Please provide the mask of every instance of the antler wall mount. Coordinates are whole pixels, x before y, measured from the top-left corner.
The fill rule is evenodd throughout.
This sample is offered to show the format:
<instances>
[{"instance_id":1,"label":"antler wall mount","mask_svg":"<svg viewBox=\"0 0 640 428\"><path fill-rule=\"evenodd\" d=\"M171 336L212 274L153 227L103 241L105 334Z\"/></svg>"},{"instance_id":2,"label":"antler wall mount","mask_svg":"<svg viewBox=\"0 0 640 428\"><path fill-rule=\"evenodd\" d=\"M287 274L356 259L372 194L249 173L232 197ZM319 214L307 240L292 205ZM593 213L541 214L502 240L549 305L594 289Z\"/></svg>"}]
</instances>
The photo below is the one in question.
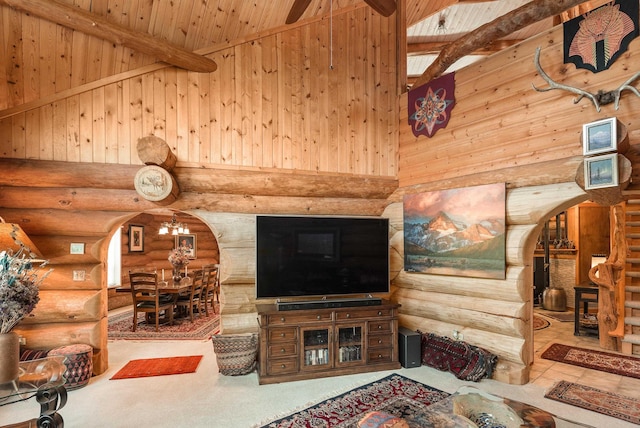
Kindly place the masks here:
<instances>
[{"instance_id":1,"label":"antler wall mount","mask_svg":"<svg viewBox=\"0 0 640 428\"><path fill-rule=\"evenodd\" d=\"M543 79L549 84L549 88L538 88L532 83L533 89L539 92L544 92L556 89L564 90L579 95L574 100L575 105L585 97L591 100L599 113L602 105L614 103L615 110L619 110L619 103L622 91L627 90L633 92L636 96L640 97L640 91L635 87L630 85L640 77L640 72L637 72L616 89L609 91L600 90L595 94L589 92L585 90L556 82L543 70L540 64L540 47L538 47L535 54L534 61L536 68Z\"/></svg>"}]
</instances>

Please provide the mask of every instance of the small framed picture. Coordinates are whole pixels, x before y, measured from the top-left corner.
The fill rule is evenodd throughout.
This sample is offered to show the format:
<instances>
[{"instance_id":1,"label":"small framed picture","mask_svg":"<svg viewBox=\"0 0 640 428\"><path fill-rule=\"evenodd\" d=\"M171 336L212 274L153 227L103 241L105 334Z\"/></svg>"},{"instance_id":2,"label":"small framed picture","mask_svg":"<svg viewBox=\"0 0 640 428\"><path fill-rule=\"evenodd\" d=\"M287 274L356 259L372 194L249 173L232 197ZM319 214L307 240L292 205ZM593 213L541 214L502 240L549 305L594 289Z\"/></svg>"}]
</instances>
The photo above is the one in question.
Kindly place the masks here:
<instances>
[{"instance_id":1,"label":"small framed picture","mask_svg":"<svg viewBox=\"0 0 640 428\"><path fill-rule=\"evenodd\" d=\"M139 225L135 225L131 224L133 225L129 225L129 252L144 252L144 226Z\"/></svg>"},{"instance_id":2,"label":"small framed picture","mask_svg":"<svg viewBox=\"0 0 640 428\"><path fill-rule=\"evenodd\" d=\"M83 243L70 243L70 254L84 254L85 248L85 244Z\"/></svg>"},{"instance_id":3,"label":"small framed picture","mask_svg":"<svg viewBox=\"0 0 640 428\"><path fill-rule=\"evenodd\" d=\"M175 248L184 247L188 249L189 253L189 259L196 259L197 255L197 243L195 234L180 234L175 237Z\"/></svg>"},{"instance_id":4,"label":"small framed picture","mask_svg":"<svg viewBox=\"0 0 640 428\"><path fill-rule=\"evenodd\" d=\"M582 134L583 140L583 154L585 156L603 153L617 150L617 119L615 117L588 123L583 125L583 130Z\"/></svg>"},{"instance_id":5,"label":"small framed picture","mask_svg":"<svg viewBox=\"0 0 640 428\"><path fill-rule=\"evenodd\" d=\"M586 158L584 161L585 185L585 189L595 189L609 187L614 187L618 185L617 153L609 154Z\"/></svg>"}]
</instances>

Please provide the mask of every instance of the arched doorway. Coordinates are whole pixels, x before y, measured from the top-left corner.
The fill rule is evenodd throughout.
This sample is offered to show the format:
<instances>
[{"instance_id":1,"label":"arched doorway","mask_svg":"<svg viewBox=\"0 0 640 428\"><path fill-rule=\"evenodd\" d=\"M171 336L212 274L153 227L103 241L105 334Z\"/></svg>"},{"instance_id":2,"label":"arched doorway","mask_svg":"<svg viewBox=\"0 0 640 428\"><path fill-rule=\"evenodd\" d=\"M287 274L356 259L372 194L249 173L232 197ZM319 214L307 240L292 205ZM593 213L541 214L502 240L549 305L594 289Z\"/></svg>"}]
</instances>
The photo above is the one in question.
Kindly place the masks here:
<instances>
[{"instance_id":1,"label":"arched doorway","mask_svg":"<svg viewBox=\"0 0 640 428\"><path fill-rule=\"evenodd\" d=\"M113 313L121 308L127 310L131 304L131 295L126 292L118 292L128 286L128 271L133 270L152 270L157 272L160 278L172 276L172 266L168 259L169 252L178 245L179 240L187 240L193 244L192 255L187 266L189 270L201 269L205 265L220 263L220 253L217 240L210 226L197 217L186 212L163 209L146 211L135 215L115 226L109 236L110 241L117 237L120 242L119 254L120 258L119 281L106 283L107 291L107 311ZM181 222L188 226L189 230L177 235L168 234L164 235L159 234L159 229L164 222L171 222L174 215ZM105 269L110 271L116 260L105 255Z\"/></svg>"}]
</instances>

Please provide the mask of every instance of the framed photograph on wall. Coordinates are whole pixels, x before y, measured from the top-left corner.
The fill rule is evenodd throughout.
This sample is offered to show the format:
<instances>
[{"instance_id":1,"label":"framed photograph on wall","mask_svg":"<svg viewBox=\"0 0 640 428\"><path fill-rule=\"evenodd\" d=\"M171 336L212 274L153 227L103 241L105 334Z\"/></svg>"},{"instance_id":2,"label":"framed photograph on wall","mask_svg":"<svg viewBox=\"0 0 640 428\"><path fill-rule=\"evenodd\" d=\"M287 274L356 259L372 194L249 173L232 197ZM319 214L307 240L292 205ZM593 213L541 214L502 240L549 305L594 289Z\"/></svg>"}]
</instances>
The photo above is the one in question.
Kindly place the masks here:
<instances>
[{"instance_id":1,"label":"framed photograph on wall","mask_svg":"<svg viewBox=\"0 0 640 428\"><path fill-rule=\"evenodd\" d=\"M129 225L129 252L144 252L144 226L140 225Z\"/></svg>"},{"instance_id":2,"label":"framed photograph on wall","mask_svg":"<svg viewBox=\"0 0 640 428\"><path fill-rule=\"evenodd\" d=\"M617 153L610 154L586 158L584 161L585 189L595 189L609 187L614 187L618 185Z\"/></svg>"},{"instance_id":3,"label":"framed photograph on wall","mask_svg":"<svg viewBox=\"0 0 640 428\"><path fill-rule=\"evenodd\" d=\"M583 130L582 134L583 140L583 154L585 156L615 151L617 150L617 119L615 117L588 123L583 125Z\"/></svg>"},{"instance_id":4,"label":"framed photograph on wall","mask_svg":"<svg viewBox=\"0 0 640 428\"><path fill-rule=\"evenodd\" d=\"M186 247L189 251L189 259L196 259L197 255L197 242L195 234L180 234L175 237L175 248L182 247Z\"/></svg>"}]
</instances>

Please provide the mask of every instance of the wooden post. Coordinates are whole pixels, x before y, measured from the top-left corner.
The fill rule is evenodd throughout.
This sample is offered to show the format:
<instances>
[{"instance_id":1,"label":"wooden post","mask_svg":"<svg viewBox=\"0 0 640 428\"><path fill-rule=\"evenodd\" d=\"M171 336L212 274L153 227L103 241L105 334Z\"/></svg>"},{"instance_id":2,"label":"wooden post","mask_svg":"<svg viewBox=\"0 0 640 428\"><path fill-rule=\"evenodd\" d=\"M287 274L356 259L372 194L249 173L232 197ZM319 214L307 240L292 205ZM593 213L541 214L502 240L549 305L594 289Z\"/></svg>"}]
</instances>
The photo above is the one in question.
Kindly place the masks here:
<instances>
[{"instance_id":1,"label":"wooden post","mask_svg":"<svg viewBox=\"0 0 640 428\"><path fill-rule=\"evenodd\" d=\"M615 221L613 242L611 253L605 263L598 264L589 271L589 279L599 286L598 311L599 343L601 348L617 351L618 345L617 336L622 335L619 325L625 313L619 313L619 302L624 296L624 278L623 271L626 260L626 239L624 235L624 214L622 206L618 205L613 208Z\"/></svg>"}]
</instances>

